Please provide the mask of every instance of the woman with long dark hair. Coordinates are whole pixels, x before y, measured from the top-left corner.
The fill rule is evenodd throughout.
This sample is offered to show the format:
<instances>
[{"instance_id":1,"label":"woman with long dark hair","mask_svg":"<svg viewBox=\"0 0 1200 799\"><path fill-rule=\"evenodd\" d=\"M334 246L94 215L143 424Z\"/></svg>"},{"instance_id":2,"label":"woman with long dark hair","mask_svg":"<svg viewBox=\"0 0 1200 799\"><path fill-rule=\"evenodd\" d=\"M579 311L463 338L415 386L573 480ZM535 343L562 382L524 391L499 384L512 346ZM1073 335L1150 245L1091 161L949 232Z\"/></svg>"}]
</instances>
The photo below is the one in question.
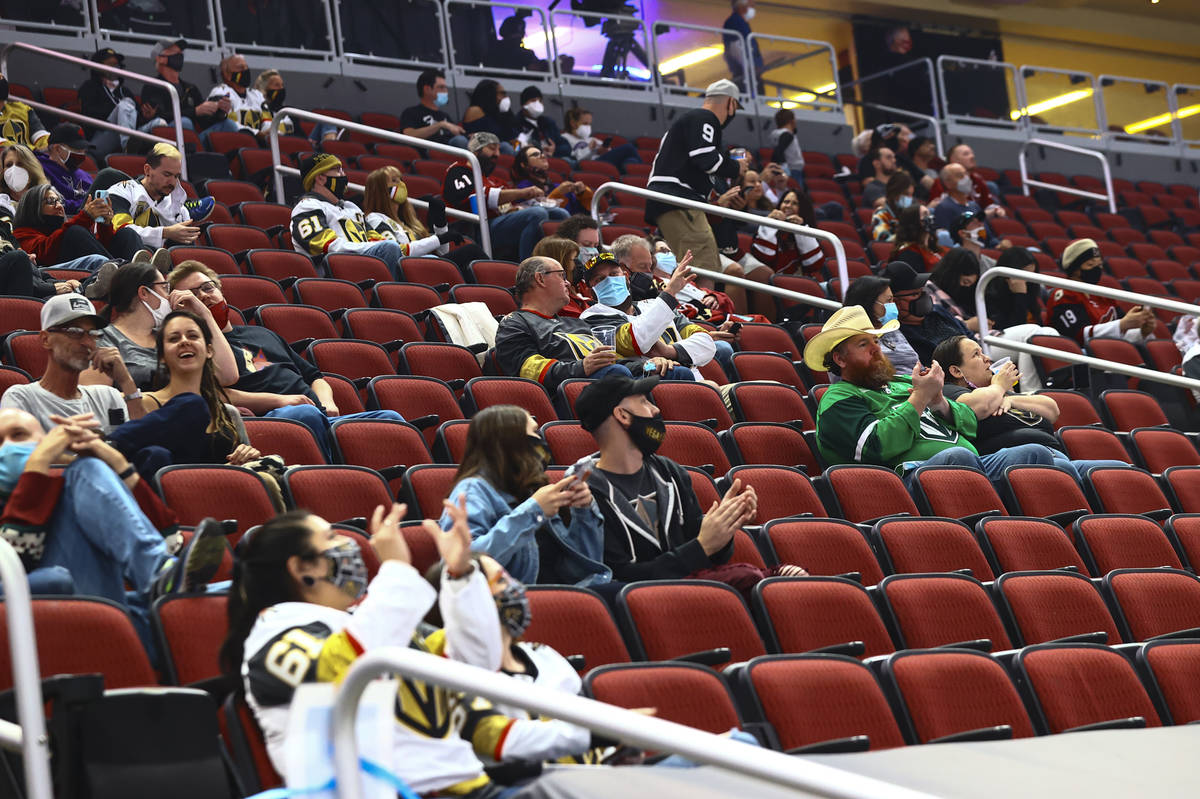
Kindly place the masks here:
<instances>
[{"instance_id":1,"label":"woman with long dark hair","mask_svg":"<svg viewBox=\"0 0 1200 799\"><path fill-rule=\"evenodd\" d=\"M569 214L590 214L593 190L581 181L564 181L556 185L549 180L549 160L541 147L527 144L518 150L510 173L512 181L517 188L536 186L545 192L545 199L557 202L559 208L565 209Z\"/></svg>"},{"instance_id":2,"label":"woman with long dark hair","mask_svg":"<svg viewBox=\"0 0 1200 799\"><path fill-rule=\"evenodd\" d=\"M517 120L510 110L511 100L507 92L499 82L491 79L482 79L469 96L470 105L465 112L462 125L467 136L477 132L491 132L500 140L501 153L514 156L515 152L512 142L516 140Z\"/></svg>"},{"instance_id":3,"label":"woman with long dark hair","mask_svg":"<svg viewBox=\"0 0 1200 799\"><path fill-rule=\"evenodd\" d=\"M235 412L231 414L227 396L217 380L213 362L212 333L198 316L188 311L177 310L170 313L156 334L156 350L159 366L159 379L165 381L160 389L144 394L150 408L168 410L188 398L201 397L211 419L200 440L203 445L190 457L182 458L176 453L178 462L242 464L262 456L258 450L243 442L246 435Z\"/></svg>"},{"instance_id":4,"label":"woman with long dark hair","mask_svg":"<svg viewBox=\"0 0 1200 799\"><path fill-rule=\"evenodd\" d=\"M933 217L926 206L914 205L904 209L898 214L892 250L887 261L898 261L897 254L902 251L911 249L920 255L927 268L931 270L936 266L941 257L941 247L937 244L932 225Z\"/></svg>"},{"instance_id":5,"label":"woman with long dark hair","mask_svg":"<svg viewBox=\"0 0 1200 799\"><path fill-rule=\"evenodd\" d=\"M940 306L960 320L972 331L978 332L979 324L975 314L974 287L981 272L979 259L973 252L961 247L949 250L934 268L930 276L930 293L935 304Z\"/></svg>"},{"instance_id":6,"label":"woman with long dark hair","mask_svg":"<svg viewBox=\"0 0 1200 799\"><path fill-rule=\"evenodd\" d=\"M303 682L337 682L361 653L389 645L430 650L415 628L437 599L445 626L445 656L493 671L501 665L499 622L485 574L472 563L466 511L446 503L453 522L444 533L431 519L423 527L434 540L447 569L436 592L411 566L411 555L399 528L406 506L376 507L370 522L371 543L382 564L369 584L367 568L357 541L338 533L325 520L300 510L283 514L247 534L238 545L228 603L228 633L218 656L224 674L243 693L265 735L268 754L277 771L288 777L285 756L290 710L296 688ZM490 799L499 794L454 721L467 710L458 694L411 680L400 680L397 689L392 759L382 764L420 795L440 793Z\"/></svg>"},{"instance_id":7,"label":"woman with long dark hair","mask_svg":"<svg viewBox=\"0 0 1200 799\"><path fill-rule=\"evenodd\" d=\"M773 227L759 226L751 251L756 259L776 272L795 272L800 271L809 276L817 275L823 267L822 249L816 239L808 235L790 233ZM809 198L802 192L789 188L781 196L776 208L769 213L767 217L802 225L815 225L815 211Z\"/></svg>"},{"instance_id":8,"label":"woman with long dark hair","mask_svg":"<svg viewBox=\"0 0 1200 799\"><path fill-rule=\"evenodd\" d=\"M585 480L568 477L551 484L545 474L551 455L534 419L524 409L511 405L497 405L480 410L472 419L467 434L466 453L456 475L450 501L465 500L471 523L472 548L492 556L519 581L589 585L608 582L612 573L603 563L603 521ZM454 519L445 514L440 523L447 528Z\"/></svg>"}]
</instances>

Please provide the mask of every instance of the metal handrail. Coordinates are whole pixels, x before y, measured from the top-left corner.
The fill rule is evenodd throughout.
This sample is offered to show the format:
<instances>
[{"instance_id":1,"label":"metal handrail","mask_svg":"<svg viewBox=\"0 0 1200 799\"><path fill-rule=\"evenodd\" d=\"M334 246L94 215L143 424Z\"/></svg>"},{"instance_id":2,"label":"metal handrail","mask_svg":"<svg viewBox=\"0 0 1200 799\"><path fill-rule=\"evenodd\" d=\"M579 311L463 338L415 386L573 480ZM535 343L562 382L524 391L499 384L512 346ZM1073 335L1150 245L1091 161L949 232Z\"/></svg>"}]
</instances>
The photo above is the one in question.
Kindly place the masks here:
<instances>
[{"instance_id":1,"label":"metal handrail","mask_svg":"<svg viewBox=\"0 0 1200 799\"><path fill-rule=\"evenodd\" d=\"M654 48L657 55L658 49L658 30L662 27L716 34L720 39L723 58L728 39L737 38L741 43L743 70L744 77L753 72L753 54L747 38L732 30L689 23L673 22L656 22L649 28L649 35L655 41ZM666 84L661 81L665 74L659 71L659 65L657 57L651 71L658 74L660 83L664 91L668 90L681 91L702 91L704 87L696 87L685 84ZM754 84L748 78L745 82L746 88L742 93L743 97L754 97Z\"/></svg>"},{"instance_id":2,"label":"metal handrail","mask_svg":"<svg viewBox=\"0 0 1200 799\"><path fill-rule=\"evenodd\" d=\"M822 796L844 799L932 799L928 794L873 778L766 749L759 748L678 724L565 692L538 687L501 674L405 647L391 646L367 652L353 663L343 681L333 707L332 722L336 784L340 799L359 799L363 796L355 723L359 702L369 682L384 674L393 673L505 705L520 707L556 719L583 726L632 745L681 754L693 760Z\"/></svg>"},{"instance_id":3,"label":"metal handrail","mask_svg":"<svg viewBox=\"0 0 1200 799\"><path fill-rule=\"evenodd\" d=\"M766 294L831 311L835 311L843 307L842 303L813 295L782 288L769 284L760 283L743 277L738 277L707 269L696 267L690 267L691 273L698 276L759 291Z\"/></svg>"},{"instance_id":4,"label":"metal handrail","mask_svg":"<svg viewBox=\"0 0 1200 799\"><path fill-rule=\"evenodd\" d=\"M609 181L604 183L593 191L591 216L600 222L600 200L605 194L616 191L655 200L663 203L732 219L741 222L776 228L793 234L797 233L829 241L833 247L838 265L839 284L843 297L848 286L849 279L844 247L836 235L823 230L754 214L675 196L652 190ZM763 284L756 284L750 288L764 289Z\"/></svg>"},{"instance_id":5,"label":"metal handrail","mask_svg":"<svg viewBox=\"0 0 1200 799\"><path fill-rule=\"evenodd\" d=\"M906 116L924 121L932 128L938 158L944 158L944 144L940 122L932 116L874 102L855 100L845 100L850 104Z\"/></svg>"},{"instance_id":6,"label":"metal handrail","mask_svg":"<svg viewBox=\"0 0 1200 799\"><path fill-rule=\"evenodd\" d=\"M16 552L6 540L0 537L0 582L4 589L4 611L8 628L8 643L19 726L8 722L0 722L0 748L22 752L27 799L54 799L49 764L50 748L45 725L44 708L30 590L25 570Z\"/></svg>"},{"instance_id":7,"label":"metal handrail","mask_svg":"<svg viewBox=\"0 0 1200 799\"><path fill-rule=\"evenodd\" d=\"M492 252L491 236L487 220L487 194L478 158L468 150L342 119L319 114L291 107L285 107L275 113L269 129L269 140L273 161L273 172L276 197L281 201L284 195L283 174L298 174L298 170L283 165L279 143L279 125L284 118L294 118L313 122L328 123L344 129L426 149L453 154L466 159L472 168L478 213L466 213L447 208L447 214L458 218L478 222L480 230L480 245L491 258Z\"/></svg>"},{"instance_id":8,"label":"metal handrail","mask_svg":"<svg viewBox=\"0 0 1200 799\"><path fill-rule=\"evenodd\" d=\"M1193 390L1200 390L1200 381L1168 373L1007 339L992 335L987 325L986 288L994 279L1011 278L1087 294L1093 294L1115 300L1129 302L1189 315L1200 315L1200 306L1149 295L1143 295L1123 290L1085 283L1060 277L1004 267L992 267L981 274L975 286L976 315L980 323L980 340L985 352L990 353L990 344L1008 349L1085 365L1105 371Z\"/></svg>"},{"instance_id":9,"label":"metal handrail","mask_svg":"<svg viewBox=\"0 0 1200 799\"><path fill-rule=\"evenodd\" d=\"M1082 197L1107 201L1111 213L1115 214L1117 211L1110 167L1103 153L1089 149L1038 138L1030 138L1022 144L1018 154L1019 166L1024 196L1030 196L1030 185ZM1107 194L1101 194L1071 187L1067 187L1028 178L1027 156L1028 148L1033 145L1053 148L1098 159L1101 164Z\"/></svg>"},{"instance_id":10,"label":"metal handrail","mask_svg":"<svg viewBox=\"0 0 1200 799\"><path fill-rule=\"evenodd\" d=\"M175 145L182 155L185 149L180 102L178 92L174 85L165 80L146 76L120 68L104 66L93 61L68 55L22 42L14 42L5 46L0 52L0 72L11 80L8 65L9 55L15 48L88 68L122 76L166 88L171 101L176 137ZM169 140L133 129L119 126L32 100L21 100L32 107L89 125L117 131L140 138L171 143ZM187 180L187 169L186 158L181 158L181 177Z\"/></svg>"},{"instance_id":11,"label":"metal handrail","mask_svg":"<svg viewBox=\"0 0 1200 799\"><path fill-rule=\"evenodd\" d=\"M926 67L929 80L931 104L934 118L942 116L933 63L927 56L913 61L864 76L844 84L840 84L840 90L847 90L872 80L899 72L921 64Z\"/></svg>"},{"instance_id":12,"label":"metal handrail","mask_svg":"<svg viewBox=\"0 0 1200 799\"><path fill-rule=\"evenodd\" d=\"M833 91L834 101L831 111L838 112L843 109L842 87L838 79L838 72L836 52L831 44L827 42L779 35L752 33L746 38L748 49L751 41L766 40L779 41L814 46L813 54L824 50L829 54L832 78L835 87ZM830 94L826 92L814 94L817 99L804 103L808 105L825 105L819 101L820 96ZM756 99L766 102L773 98L756 95ZM771 69L764 65L764 73Z\"/></svg>"}]
</instances>

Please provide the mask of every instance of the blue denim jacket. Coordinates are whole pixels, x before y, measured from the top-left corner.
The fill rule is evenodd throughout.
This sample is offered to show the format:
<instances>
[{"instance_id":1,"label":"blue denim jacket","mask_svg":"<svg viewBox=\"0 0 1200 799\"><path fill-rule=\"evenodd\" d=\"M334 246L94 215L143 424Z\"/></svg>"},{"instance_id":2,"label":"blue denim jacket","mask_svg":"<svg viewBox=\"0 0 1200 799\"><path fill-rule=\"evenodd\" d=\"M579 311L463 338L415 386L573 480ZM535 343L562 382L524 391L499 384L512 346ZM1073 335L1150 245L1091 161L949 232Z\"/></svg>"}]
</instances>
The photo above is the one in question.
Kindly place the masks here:
<instances>
[{"instance_id":1,"label":"blue denim jacket","mask_svg":"<svg viewBox=\"0 0 1200 799\"><path fill-rule=\"evenodd\" d=\"M560 566L577 585L584 586L605 583L611 581L611 571L603 562L603 519L594 501L589 508L571 508L571 523L567 526L557 514L547 519L539 504L532 497L512 507L513 497L499 490L481 477L469 477L456 484L448 498L455 504L464 493L474 551L486 553L500 562L514 578L525 583L537 582L539 567L539 552L536 539L536 530L548 520L549 528L563 545L568 554ZM450 519L444 512L439 522L443 529L449 529Z\"/></svg>"}]
</instances>

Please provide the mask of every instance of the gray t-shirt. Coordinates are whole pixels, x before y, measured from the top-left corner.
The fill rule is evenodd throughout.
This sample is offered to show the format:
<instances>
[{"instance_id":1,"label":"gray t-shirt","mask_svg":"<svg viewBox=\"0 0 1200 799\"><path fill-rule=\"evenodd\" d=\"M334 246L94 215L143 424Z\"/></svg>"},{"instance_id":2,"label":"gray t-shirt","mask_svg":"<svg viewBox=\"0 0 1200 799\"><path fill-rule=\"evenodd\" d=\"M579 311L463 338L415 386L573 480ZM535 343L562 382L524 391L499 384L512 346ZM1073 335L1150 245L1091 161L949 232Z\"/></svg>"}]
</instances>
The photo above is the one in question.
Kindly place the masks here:
<instances>
[{"instance_id":1,"label":"gray t-shirt","mask_svg":"<svg viewBox=\"0 0 1200 799\"><path fill-rule=\"evenodd\" d=\"M107 435L112 429L109 414L110 409L120 409L122 422L127 416L126 403L119 390L112 387L99 385L79 385L80 398L71 400L63 399L41 387L39 382L11 386L0 400L0 408L17 408L27 411L38 419L47 431L56 425L49 419L50 415L70 416L90 412L100 424L102 433Z\"/></svg>"},{"instance_id":2,"label":"gray t-shirt","mask_svg":"<svg viewBox=\"0 0 1200 799\"><path fill-rule=\"evenodd\" d=\"M117 348L133 380L139 389L146 391L154 389L153 379L158 367L157 355L154 349L146 348L137 344L123 334L112 324L101 329L103 334L98 341L98 346Z\"/></svg>"}]
</instances>

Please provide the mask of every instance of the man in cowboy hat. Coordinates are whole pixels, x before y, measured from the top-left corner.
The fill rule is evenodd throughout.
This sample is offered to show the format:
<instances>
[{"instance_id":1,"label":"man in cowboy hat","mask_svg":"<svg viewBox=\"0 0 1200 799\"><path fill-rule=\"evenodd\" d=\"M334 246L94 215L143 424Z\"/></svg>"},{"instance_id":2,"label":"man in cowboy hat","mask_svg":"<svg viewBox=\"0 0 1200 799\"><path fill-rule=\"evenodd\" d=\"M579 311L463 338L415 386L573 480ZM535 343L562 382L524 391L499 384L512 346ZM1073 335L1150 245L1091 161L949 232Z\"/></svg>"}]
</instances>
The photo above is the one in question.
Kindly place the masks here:
<instances>
[{"instance_id":1,"label":"man in cowboy hat","mask_svg":"<svg viewBox=\"0 0 1200 799\"><path fill-rule=\"evenodd\" d=\"M977 418L971 408L943 397L944 371L935 360L928 369L918 363L910 376L898 377L879 347L877 336L900 327L894 319L875 329L862 306L851 306L837 310L804 348L804 361L812 370L829 371L843 378L826 391L820 402L816 424L818 446L822 456L831 464L855 463L881 465L894 469L909 483L920 465L956 465L978 469L997 482L1009 465L1053 464L1053 453L1043 445L1029 444L1007 448L981 458L969 439L977 433Z\"/></svg>"}]
</instances>

